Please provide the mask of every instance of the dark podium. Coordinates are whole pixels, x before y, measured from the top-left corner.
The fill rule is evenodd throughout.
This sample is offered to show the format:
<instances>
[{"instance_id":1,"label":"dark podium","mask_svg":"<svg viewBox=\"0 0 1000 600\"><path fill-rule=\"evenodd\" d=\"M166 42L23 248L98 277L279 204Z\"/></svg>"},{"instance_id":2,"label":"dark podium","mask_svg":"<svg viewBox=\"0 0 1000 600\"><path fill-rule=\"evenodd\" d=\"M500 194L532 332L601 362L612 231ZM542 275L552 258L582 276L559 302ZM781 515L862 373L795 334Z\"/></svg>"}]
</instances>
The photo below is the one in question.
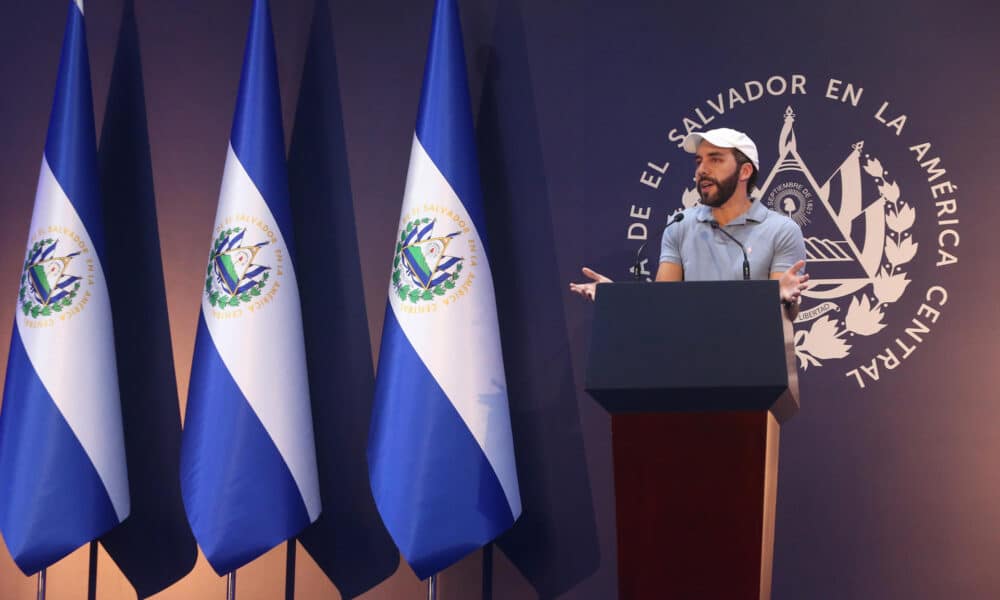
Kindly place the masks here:
<instances>
[{"instance_id":1,"label":"dark podium","mask_svg":"<svg viewBox=\"0 0 1000 600\"><path fill-rule=\"evenodd\" d=\"M783 316L776 281L602 284L597 295L585 389L612 415L620 599L749 599L770 598L780 425L799 409L791 323Z\"/></svg>"}]
</instances>

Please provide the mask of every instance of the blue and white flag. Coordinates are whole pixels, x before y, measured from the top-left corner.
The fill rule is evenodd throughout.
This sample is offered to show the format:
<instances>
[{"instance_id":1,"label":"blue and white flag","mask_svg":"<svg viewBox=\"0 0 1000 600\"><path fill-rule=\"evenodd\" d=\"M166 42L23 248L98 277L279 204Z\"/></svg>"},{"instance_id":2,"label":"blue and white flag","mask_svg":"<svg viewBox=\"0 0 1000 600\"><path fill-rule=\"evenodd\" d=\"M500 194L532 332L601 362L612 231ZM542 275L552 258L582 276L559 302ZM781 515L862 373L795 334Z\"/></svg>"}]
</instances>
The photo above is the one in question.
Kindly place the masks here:
<instances>
[{"instance_id":1,"label":"blue and white flag","mask_svg":"<svg viewBox=\"0 0 1000 600\"><path fill-rule=\"evenodd\" d=\"M196 566L197 546L186 517L181 496L179 472L181 433L181 419L170 332L156 208L151 152L147 125L139 34L133 0L123 0L120 27L99 141L98 157L105 225L114 234L106 236L105 266L115 328L115 340L131 506L130 517L99 540L140 598L153 596L188 574Z\"/></svg>"},{"instance_id":2,"label":"blue and white flag","mask_svg":"<svg viewBox=\"0 0 1000 600\"><path fill-rule=\"evenodd\" d=\"M130 504L110 303L105 275L105 242L99 185L92 98L82 0L71 2L52 110L19 288L0 419L0 531L13 558L22 571L31 575L117 525L129 515Z\"/></svg>"},{"instance_id":3,"label":"blue and white flag","mask_svg":"<svg viewBox=\"0 0 1000 600\"><path fill-rule=\"evenodd\" d=\"M455 0L439 0L436 6L394 257L376 384L376 395L368 448L371 488L384 523L406 559L421 579L438 572L507 530L520 515L521 509L492 276L489 258L460 21Z\"/></svg>"},{"instance_id":4,"label":"blue and white flag","mask_svg":"<svg viewBox=\"0 0 1000 600\"><path fill-rule=\"evenodd\" d=\"M182 443L181 472L183 498L191 528L208 561L219 574L235 570L315 522L321 511L298 287L296 277L276 60L267 0L254 0L239 91L215 223L208 254Z\"/></svg>"}]
</instances>

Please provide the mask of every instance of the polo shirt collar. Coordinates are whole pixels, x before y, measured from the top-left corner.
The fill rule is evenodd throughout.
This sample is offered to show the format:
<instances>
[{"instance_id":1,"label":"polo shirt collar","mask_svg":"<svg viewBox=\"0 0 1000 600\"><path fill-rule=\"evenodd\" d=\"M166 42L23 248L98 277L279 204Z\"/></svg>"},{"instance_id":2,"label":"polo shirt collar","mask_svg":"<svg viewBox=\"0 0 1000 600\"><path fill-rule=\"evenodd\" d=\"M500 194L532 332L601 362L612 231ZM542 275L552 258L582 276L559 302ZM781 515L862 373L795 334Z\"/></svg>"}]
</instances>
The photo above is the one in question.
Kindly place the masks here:
<instances>
[{"instance_id":1,"label":"polo shirt collar","mask_svg":"<svg viewBox=\"0 0 1000 600\"><path fill-rule=\"evenodd\" d=\"M735 218L726 225L740 225L744 224L748 221L759 223L764 221L767 217L769 212L759 199L752 202L748 210ZM696 219L701 222L710 222L714 221L711 211L711 208L703 204L699 204L696 210Z\"/></svg>"}]
</instances>

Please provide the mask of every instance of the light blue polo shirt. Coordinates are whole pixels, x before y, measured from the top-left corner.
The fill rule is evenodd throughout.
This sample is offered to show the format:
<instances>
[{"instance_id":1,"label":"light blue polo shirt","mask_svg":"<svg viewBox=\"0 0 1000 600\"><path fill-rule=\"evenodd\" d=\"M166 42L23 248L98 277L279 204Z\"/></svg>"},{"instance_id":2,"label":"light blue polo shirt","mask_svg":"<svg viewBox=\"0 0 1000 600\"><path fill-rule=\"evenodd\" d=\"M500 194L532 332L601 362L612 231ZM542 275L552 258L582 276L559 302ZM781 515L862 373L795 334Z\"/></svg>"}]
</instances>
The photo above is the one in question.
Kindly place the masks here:
<instances>
[{"instance_id":1,"label":"light blue polo shirt","mask_svg":"<svg viewBox=\"0 0 1000 600\"><path fill-rule=\"evenodd\" d=\"M743 255L737 245L720 231L712 228L714 220L709 207L701 204L684 210L684 219L667 227L662 236L660 261L682 265L685 281L726 280L740 280L743 276ZM767 209L759 200L753 202L748 210L725 225L724 229L745 246L750 263L751 279L760 280L768 279L771 272L784 272L798 261L807 258L801 228L789 217Z\"/></svg>"}]
</instances>

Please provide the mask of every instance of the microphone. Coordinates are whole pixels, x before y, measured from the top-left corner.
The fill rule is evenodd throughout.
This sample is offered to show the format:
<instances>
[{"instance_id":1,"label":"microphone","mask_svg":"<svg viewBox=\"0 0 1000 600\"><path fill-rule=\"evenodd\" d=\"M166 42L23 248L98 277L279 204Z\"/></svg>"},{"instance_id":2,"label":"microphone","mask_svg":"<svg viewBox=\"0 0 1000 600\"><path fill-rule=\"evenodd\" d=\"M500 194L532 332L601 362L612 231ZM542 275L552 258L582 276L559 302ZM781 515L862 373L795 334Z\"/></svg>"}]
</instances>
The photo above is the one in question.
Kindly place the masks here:
<instances>
[{"instance_id":1,"label":"microphone","mask_svg":"<svg viewBox=\"0 0 1000 600\"><path fill-rule=\"evenodd\" d=\"M750 267L747 253L742 243L739 241L716 222L710 222L712 228L722 233L735 243L738 245L743 255L743 280L750 280Z\"/></svg>"},{"instance_id":2,"label":"microphone","mask_svg":"<svg viewBox=\"0 0 1000 600\"><path fill-rule=\"evenodd\" d=\"M635 281L640 281L641 277L641 258L643 253L646 248L648 240L643 242L638 251L636 257L632 270ZM675 215L663 228L660 233L660 237L662 238L662 233L671 225L679 222L684 219L684 213L680 212Z\"/></svg>"}]
</instances>

